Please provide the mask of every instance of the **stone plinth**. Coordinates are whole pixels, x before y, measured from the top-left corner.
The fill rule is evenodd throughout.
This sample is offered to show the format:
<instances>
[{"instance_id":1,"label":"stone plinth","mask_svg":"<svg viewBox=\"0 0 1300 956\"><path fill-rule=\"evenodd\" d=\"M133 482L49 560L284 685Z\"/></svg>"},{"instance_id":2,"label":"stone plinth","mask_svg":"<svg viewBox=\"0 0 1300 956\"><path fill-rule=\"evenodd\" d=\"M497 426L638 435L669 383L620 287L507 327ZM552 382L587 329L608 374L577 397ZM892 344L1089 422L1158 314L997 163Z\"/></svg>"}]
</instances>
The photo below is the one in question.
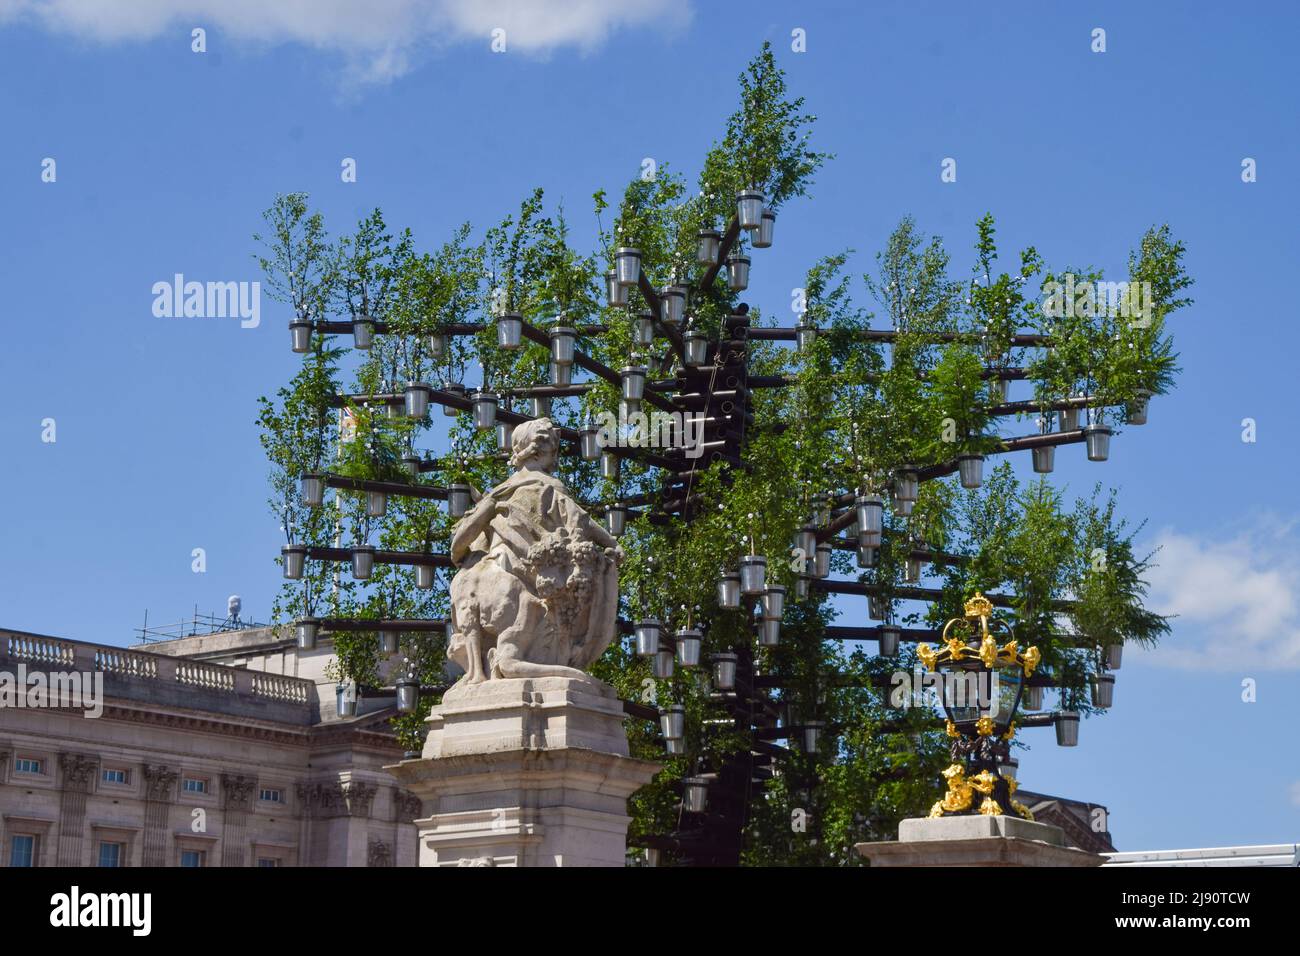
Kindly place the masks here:
<instances>
[{"instance_id":1,"label":"stone plinth","mask_svg":"<svg viewBox=\"0 0 1300 956\"><path fill-rule=\"evenodd\" d=\"M389 768L404 785L426 802L427 817L417 820L420 866L502 865L507 866L624 866L626 857L627 797L654 777L659 764L629 758L622 705L613 689L599 681L549 677L495 680L451 690L429 716L430 729L422 757Z\"/></svg>"},{"instance_id":2,"label":"stone plinth","mask_svg":"<svg viewBox=\"0 0 1300 956\"><path fill-rule=\"evenodd\" d=\"M1102 856L1065 845L1064 832L1058 827L1003 815L973 815L933 818L912 818L901 821L898 841L856 844L855 851L873 866L902 867L955 866L962 867L992 866L1086 867L1102 865Z\"/></svg>"}]
</instances>

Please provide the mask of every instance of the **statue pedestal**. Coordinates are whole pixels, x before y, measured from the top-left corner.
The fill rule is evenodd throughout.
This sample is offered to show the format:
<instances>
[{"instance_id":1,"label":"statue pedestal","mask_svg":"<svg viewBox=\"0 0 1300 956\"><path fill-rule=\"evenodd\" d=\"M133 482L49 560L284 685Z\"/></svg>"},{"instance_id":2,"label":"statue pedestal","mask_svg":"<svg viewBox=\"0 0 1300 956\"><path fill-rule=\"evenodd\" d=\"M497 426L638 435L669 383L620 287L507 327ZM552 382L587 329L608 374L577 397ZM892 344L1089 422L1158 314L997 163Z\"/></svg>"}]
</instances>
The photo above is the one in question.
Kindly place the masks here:
<instances>
[{"instance_id":1,"label":"statue pedestal","mask_svg":"<svg viewBox=\"0 0 1300 956\"><path fill-rule=\"evenodd\" d=\"M613 689L600 681L546 678L496 680L453 688L428 717L430 728L422 757L388 767L403 785L425 801L430 815L417 821L420 866L622 866L626 864L627 797L652 779L660 765L629 757L622 704Z\"/></svg>"},{"instance_id":2,"label":"statue pedestal","mask_svg":"<svg viewBox=\"0 0 1300 956\"><path fill-rule=\"evenodd\" d=\"M874 867L927 867L931 866L992 867L1032 866L1041 867L1089 867L1102 865L1102 856L1065 845L1063 830L1055 826L1002 815L971 815L934 818L910 818L900 822L899 840L857 844L854 850Z\"/></svg>"}]
</instances>

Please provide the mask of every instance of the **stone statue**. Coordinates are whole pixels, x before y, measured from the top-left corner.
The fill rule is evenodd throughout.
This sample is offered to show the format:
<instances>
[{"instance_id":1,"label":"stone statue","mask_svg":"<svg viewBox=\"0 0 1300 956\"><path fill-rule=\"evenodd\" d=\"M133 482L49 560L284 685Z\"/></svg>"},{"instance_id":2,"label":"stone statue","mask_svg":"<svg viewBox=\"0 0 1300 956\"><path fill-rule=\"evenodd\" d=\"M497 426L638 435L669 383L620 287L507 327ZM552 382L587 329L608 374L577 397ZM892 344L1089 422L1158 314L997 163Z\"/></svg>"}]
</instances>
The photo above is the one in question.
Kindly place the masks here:
<instances>
[{"instance_id":1,"label":"stone statue","mask_svg":"<svg viewBox=\"0 0 1300 956\"><path fill-rule=\"evenodd\" d=\"M452 563L459 569L450 586L452 629L447 655L466 671L454 690L501 678L561 677L592 680L583 672L602 654L617 634L618 565L623 557L615 539L588 516L554 475L560 434L548 417L522 423L513 430L512 475L481 498L454 527L450 552Z\"/></svg>"}]
</instances>

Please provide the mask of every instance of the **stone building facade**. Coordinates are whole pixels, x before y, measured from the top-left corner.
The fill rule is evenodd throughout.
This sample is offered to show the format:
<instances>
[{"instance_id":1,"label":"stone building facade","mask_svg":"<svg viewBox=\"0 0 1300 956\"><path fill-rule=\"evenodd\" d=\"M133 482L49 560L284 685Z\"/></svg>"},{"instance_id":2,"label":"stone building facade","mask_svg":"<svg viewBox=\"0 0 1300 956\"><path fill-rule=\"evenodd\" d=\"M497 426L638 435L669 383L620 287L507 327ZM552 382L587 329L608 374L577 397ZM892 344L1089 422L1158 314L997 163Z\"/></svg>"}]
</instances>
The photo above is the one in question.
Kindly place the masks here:
<instances>
[{"instance_id":1,"label":"stone building facade","mask_svg":"<svg viewBox=\"0 0 1300 956\"><path fill-rule=\"evenodd\" d=\"M287 631L259 628L185 638L128 649L0 630L0 866L412 866L417 862L414 820L421 815L421 804L383 769L403 756L386 720L393 714L392 701L363 701L355 717L340 720L335 709L335 683L325 676L329 647L299 654Z\"/></svg>"}]
</instances>

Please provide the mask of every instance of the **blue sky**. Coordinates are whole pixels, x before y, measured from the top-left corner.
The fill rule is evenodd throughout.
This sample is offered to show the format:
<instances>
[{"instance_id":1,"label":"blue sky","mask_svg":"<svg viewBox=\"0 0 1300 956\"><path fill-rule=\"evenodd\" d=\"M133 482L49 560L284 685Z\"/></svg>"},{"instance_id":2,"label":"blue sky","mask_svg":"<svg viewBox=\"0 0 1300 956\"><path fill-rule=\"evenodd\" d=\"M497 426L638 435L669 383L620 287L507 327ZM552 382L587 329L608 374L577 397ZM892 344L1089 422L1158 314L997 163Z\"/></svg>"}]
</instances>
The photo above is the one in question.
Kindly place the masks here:
<instances>
[{"instance_id":1,"label":"blue sky","mask_svg":"<svg viewBox=\"0 0 1300 956\"><path fill-rule=\"evenodd\" d=\"M902 215L945 237L959 275L969 267L976 217L992 210L1005 256L1033 243L1051 265L1095 265L1118 274L1145 227L1166 221L1186 244L1196 303L1172 320L1183 371L1176 393L1153 402L1150 424L1117 437L1108 464L1088 464L1077 446L1058 455L1057 478L1082 495L1097 479L1121 489L1124 513L1147 524L1141 540L1164 548L1152 580L1157 609L1181 614L1161 651L1126 657L1111 715L1084 723L1078 749L1056 748L1050 731L1027 732L1021 777L1025 787L1107 804L1121 850L1300 841L1300 769L1290 707L1300 674L1300 561L1296 545L1294 363L1300 338L1289 282L1297 259L1297 106L1293 45L1300 16L1291 3L1256 4L1249 13L1205 3L792 4L641 0L534 4L528 13L410 0L348 4L0 0L0 261L9 330L0 359L7 400L0 420L7 545L0 553L0 626L115 644L128 644L146 609L155 622L223 608L228 594L241 593L247 613L264 620L276 587L280 531L265 507L265 470L254 425L255 401L293 374L283 310L264 298L260 327L243 330L237 320L155 318L150 287L178 272L197 280L257 281L251 236L276 192L305 189L338 232L376 205L431 247L467 218L481 227L509 212L535 184L566 206L578 237L594 234L589 197L597 187L617 191L647 156L693 174L735 102L735 76L766 38L818 117L817 144L837 154L807 198L782 210L775 247L756 256L749 301L780 313L813 258L852 246L859 274ZM866 623L865 608L846 601L842 623ZM506 25L507 52L490 52L491 29ZM943 158L957 159L957 183L940 183ZM342 158L357 160L357 183L340 182ZM191 52L193 27L207 28L207 53ZM1243 158L1256 159L1258 182L1241 182ZM806 30L807 53L790 51L792 29ZM1257 703L1241 702L1242 679L1257 681ZM206 549L207 573L191 572L193 548ZM43 419L56 419L57 442L41 442ZM1090 51L1095 27L1106 29L1106 52ZM1242 442L1242 419L1255 419L1258 440ZM57 181L41 182L43 159L56 160Z\"/></svg>"}]
</instances>

